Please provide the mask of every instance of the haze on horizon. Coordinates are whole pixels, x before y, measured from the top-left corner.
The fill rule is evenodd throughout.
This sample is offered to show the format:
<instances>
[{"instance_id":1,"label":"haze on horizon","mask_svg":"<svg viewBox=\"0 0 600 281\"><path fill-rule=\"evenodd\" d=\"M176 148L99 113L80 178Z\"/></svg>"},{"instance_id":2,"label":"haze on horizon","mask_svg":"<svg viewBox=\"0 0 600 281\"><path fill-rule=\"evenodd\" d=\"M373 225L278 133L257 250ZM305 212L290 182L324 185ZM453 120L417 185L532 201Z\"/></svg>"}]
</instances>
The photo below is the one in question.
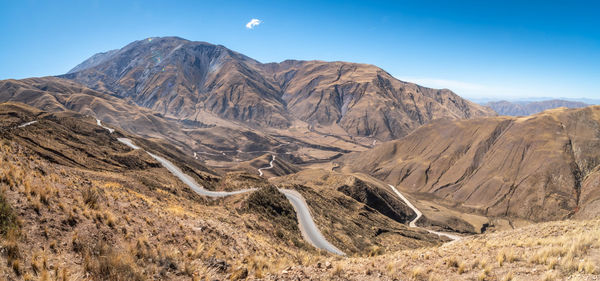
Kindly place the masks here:
<instances>
[{"instance_id":1,"label":"haze on horizon","mask_svg":"<svg viewBox=\"0 0 600 281\"><path fill-rule=\"evenodd\" d=\"M465 97L474 99L497 98L511 99L535 97L600 98L597 86L600 75L600 21L596 15L600 5L591 1L463 1L457 4L431 0L424 4L412 1L344 2L340 1L256 2L216 2L179 1L175 4L167 1L133 1L126 3L119 1L5 1L0 4L0 30L4 36L0 48L0 79L21 78L62 74L96 53L120 48L133 41L156 36L177 36L190 40L219 44L263 62L277 62L287 59L344 61L374 64L384 69L399 79L437 88L448 88Z\"/></svg>"}]
</instances>

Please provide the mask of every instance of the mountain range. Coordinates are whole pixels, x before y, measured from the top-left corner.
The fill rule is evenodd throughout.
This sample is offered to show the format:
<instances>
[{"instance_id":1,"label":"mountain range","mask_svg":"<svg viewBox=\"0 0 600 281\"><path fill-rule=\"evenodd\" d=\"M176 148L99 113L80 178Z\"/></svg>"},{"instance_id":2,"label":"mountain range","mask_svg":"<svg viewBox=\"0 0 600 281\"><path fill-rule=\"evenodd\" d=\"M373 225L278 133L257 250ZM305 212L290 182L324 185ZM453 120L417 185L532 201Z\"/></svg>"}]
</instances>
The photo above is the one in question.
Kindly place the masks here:
<instances>
[{"instance_id":1,"label":"mountain range","mask_svg":"<svg viewBox=\"0 0 600 281\"><path fill-rule=\"evenodd\" d=\"M299 61L290 60L279 63L264 64L222 46L190 41L174 37L151 38L134 42L121 49L95 55L60 77L70 79L96 90L111 92L122 98L130 99L138 105L149 108L166 116L183 120L202 121L214 117L241 122L254 127L288 128L300 121L334 134L388 140L404 136L417 127L434 119L443 118L460 119L494 115L494 111L463 99L448 90L436 90L397 80L380 68L370 65L343 62Z\"/></svg>"},{"instance_id":2,"label":"mountain range","mask_svg":"<svg viewBox=\"0 0 600 281\"><path fill-rule=\"evenodd\" d=\"M518 116L524 116L533 114L541 112L545 110L561 107L572 108L578 108L585 107L591 105L582 102L554 99L549 100L539 101L531 101L515 102L503 101L489 102L485 104L501 115Z\"/></svg>"},{"instance_id":3,"label":"mountain range","mask_svg":"<svg viewBox=\"0 0 600 281\"><path fill-rule=\"evenodd\" d=\"M596 239L600 220L600 107L559 100L524 104L497 102L479 106L446 89L433 89L397 79L374 65L340 62L286 60L278 63L263 63L219 45L173 37L151 37L91 57L61 76L0 81L0 265L0 276L6 279L177 280L514 280L553 280L559 277L593 278L598 275L600 240Z\"/></svg>"}]
</instances>

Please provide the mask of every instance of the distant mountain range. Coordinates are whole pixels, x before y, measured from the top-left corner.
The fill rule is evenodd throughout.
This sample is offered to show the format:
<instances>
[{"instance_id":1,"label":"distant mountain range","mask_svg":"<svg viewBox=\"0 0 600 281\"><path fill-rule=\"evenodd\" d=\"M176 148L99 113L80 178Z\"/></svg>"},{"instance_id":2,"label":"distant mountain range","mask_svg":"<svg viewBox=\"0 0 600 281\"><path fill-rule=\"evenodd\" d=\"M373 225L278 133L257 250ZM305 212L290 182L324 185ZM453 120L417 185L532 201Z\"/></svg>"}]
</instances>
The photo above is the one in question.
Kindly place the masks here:
<instances>
[{"instance_id":1,"label":"distant mountain range","mask_svg":"<svg viewBox=\"0 0 600 281\"><path fill-rule=\"evenodd\" d=\"M518 116L524 116L533 114L541 112L545 110L562 107L573 108L578 108L585 107L591 105L581 102L570 101L564 100L560 100L554 99L554 100L514 102L504 101L489 102L485 104L487 106L491 108L499 114L501 115Z\"/></svg>"},{"instance_id":2,"label":"distant mountain range","mask_svg":"<svg viewBox=\"0 0 600 281\"><path fill-rule=\"evenodd\" d=\"M512 98L478 98L470 97L466 99L479 104L484 105L491 102L504 101L519 103L524 103L540 101L556 100L560 100L585 103L591 105L600 105L600 99L588 98L584 98L556 97L534 97Z\"/></svg>"}]
</instances>

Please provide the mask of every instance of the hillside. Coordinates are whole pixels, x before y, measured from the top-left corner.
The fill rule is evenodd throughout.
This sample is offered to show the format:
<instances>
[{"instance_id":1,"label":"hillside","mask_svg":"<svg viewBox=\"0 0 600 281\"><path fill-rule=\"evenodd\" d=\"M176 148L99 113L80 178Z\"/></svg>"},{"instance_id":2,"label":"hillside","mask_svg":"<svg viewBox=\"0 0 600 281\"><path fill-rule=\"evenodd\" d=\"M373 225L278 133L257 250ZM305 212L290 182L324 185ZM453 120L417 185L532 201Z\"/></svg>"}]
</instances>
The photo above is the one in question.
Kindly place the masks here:
<instances>
[{"instance_id":1,"label":"hillside","mask_svg":"<svg viewBox=\"0 0 600 281\"><path fill-rule=\"evenodd\" d=\"M534 280L596 280L600 274L600 220L583 221L558 221L536 224L511 230L474 236L440 246L393 253L367 258L333 259L311 264L295 266L268 278L267 280L296 280L300 279L319 280L414 280L418 281L467 280L513 280L517 281Z\"/></svg>"},{"instance_id":2,"label":"hillside","mask_svg":"<svg viewBox=\"0 0 600 281\"><path fill-rule=\"evenodd\" d=\"M297 61L264 64L222 46L201 42L194 42L174 37L162 37L136 41L120 49L97 55L82 63L61 77L73 80L100 91L109 91L122 98L129 98L138 105L152 109L168 117L202 122L215 116L229 120L241 122L252 127L275 128L284 129L294 125L296 120L302 121L318 131L342 137L370 137L381 140L394 139L405 135L419 126L437 118L460 119L494 115L493 111L465 100L448 90L436 90L397 80L380 68L370 65L343 62Z\"/></svg>"},{"instance_id":3,"label":"hillside","mask_svg":"<svg viewBox=\"0 0 600 281\"><path fill-rule=\"evenodd\" d=\"M153 141L130 134L120 129L110 132L97 124L95 119L69 110L56 113L47 112L18 103L1 103L0 109L0 232L2 236L0 262L0 275L9 279L31 278L113 280L137 280L154 279L187 280L191 278L242 278L242 274L257 278L278 272L292 265L320 260L330 254L318 250L305 240L299 228L298 218L286 197L273 185L256 175L243 172L220 174L168 144ZM317 192L310 187L294 184L278 185L296 191L304 197L323 236L346 253L359 256L439 244L439 237L412 229L349 197L339 194L333 197ZM207 190L234 190L257 188L246 193L218 199L198 195L170 172L155 158L141 149L157 154L174 163L191 178ZM143 148L133 150L119 141L124 136Z\"/></svg>"},{"instance_id":4,"label":"hillside","mask_svg":"<svg viewBox=\"0 0 600 281\"><path fill-rule=\"evenodd\" d=\"M138 136L171 144L191 157L195 157L216 169L230 170L241 162L252 160L266 153L277 154L279 159L296 164L327 161L349 151L357 151L366 149L364 145L355 142L313 132L304 127L295 127L284 130L277 130L265 132L215 117L209 120L196 121L173 119L147 108L136 105L127 99L122 99L110 94L93 90L81 84L64 79L52 77L0 81L0 101L21 102L48 112L61 112L69 110L92 116L113 127L119 128Z\"/></svg>"},{"instance_id":5,"label":"hillside","mask_svg":"<svg viewBox=\"0 0 600 281\"><path fill-rule=\"evenodd\" d=\"M423 126L403 139L382 144L371 150L347 155L339 160L345 171L358 171L368 173L407 192L432 195L462 209L492 217L498 216L540 221L563 219L575 216L592 218L598 216L598 172L600 161L600 106L593 106L580 109L555 109L528 117L496 117L459 121L442 120Z\"/></svg>"},{"instance_id":6,"label":"hillside","mask_svg":"<svg viewBox=\"0 0 600 281\"><path fill-rule=\"evenodd\" d=\"M503 101L489 102L485 104L487 106L491 108L499 114L501 115L516 116L525 116L541 112L546 110L551 109L562 107L571 108L579 108L588 106L590 105L582 102L573 101L561 100L554 99L554 100L537 101L525 102L515 102Z\"/></svg>"}]
</instances>

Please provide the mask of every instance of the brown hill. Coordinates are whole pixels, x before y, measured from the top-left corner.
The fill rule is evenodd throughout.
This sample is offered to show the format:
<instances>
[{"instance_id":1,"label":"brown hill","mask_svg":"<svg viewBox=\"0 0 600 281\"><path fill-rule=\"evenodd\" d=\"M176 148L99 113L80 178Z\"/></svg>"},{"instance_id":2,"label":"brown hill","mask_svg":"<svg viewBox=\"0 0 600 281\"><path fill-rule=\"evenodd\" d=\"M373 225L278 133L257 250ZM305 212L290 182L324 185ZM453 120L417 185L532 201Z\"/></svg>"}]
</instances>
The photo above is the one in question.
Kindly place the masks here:
<instances>
[{"instance_id":1,"label":"brown hill","mask_svg":"<svg viewBox=\"0 0 600 281\"><path fill-rule=\"evenodd\" d=\"M152 137L163 137L181 145L190 145L191 142L180 141L185 139L184 134L174 122L170 122L154 112L148 109L134 105L124 100L105 93L92 90L80 84L64 79L50 77L32 78L20 80L0 80L0 102L20 102L48 112L74 111L86 115L90 115L110 124L141 135Z\"/></svg>"},{"instance_id":2,"label":"brown hill","mask_svg":"<svg viewBox=\"0 0 600 281\"><path fill-rule=\"evenodd\" d=\"M448 90L435 90L397 80L381 69L371 65L341 62L297 61L263 64L224 47L201 42L195 42L173 37L147 39L134 42L121 49L94 56L63 76L98 90L108 90L123 98L131 98L136 104L150 108L169 117L203 122L209 116L217 116L229 120L241 121L247 125L261 127L288 128L296 119L318 127L326 127L320 131L340 136L368 136L383 140L394 139L405 135L417 127L437 118L459 119L495 115L492 110L465 100Z\"/></svg>"},{"instance_id":3,"label":"brown hill","mask_svg":"<svg viewBox=\"0 0 600 281\"><path fill-rule=\"evenodd\" d=\"M169 143L193 157L195 152L198 159L216 167L235 167L239 161L251 160L265 153L275 153L280 158L292 163L302 163L314 161L323 161L332 157L339 157L341 152L364 149L363 147L347 140L342 140L312 132L304 127L281 131L264 132L215 117L202 122L187 120L179 120L166 117L156 111L136 105L130 101L102 92L90 89L74 81L53 77L44 77L19 80L0 80L0 101L22 102L46 111L59 112L70 110L95 117L112 127L120 128L133 134L157 141L161 140Z\"/></svg>"},{"instance_id":4,"label":"brown hill","mask_svg":"<svg viewBox=\"0 0 600 281\"><path fill-rule=\"evenodd\" d=\"M567 218L575 214L585 217L596 217L599 213L597 207L600 201L598 186L600 155L600 105L579 109L558 109L527 117L497 117L458 121L441 120L422 127L403 139L383 144L371 150L346 156L341 160L348 170L363 171L407 191L432 194L437 197L460 203L463 207L477 210L487 216L501 216L518 217L537 221Z\"/></svg>"}]
</instances>

